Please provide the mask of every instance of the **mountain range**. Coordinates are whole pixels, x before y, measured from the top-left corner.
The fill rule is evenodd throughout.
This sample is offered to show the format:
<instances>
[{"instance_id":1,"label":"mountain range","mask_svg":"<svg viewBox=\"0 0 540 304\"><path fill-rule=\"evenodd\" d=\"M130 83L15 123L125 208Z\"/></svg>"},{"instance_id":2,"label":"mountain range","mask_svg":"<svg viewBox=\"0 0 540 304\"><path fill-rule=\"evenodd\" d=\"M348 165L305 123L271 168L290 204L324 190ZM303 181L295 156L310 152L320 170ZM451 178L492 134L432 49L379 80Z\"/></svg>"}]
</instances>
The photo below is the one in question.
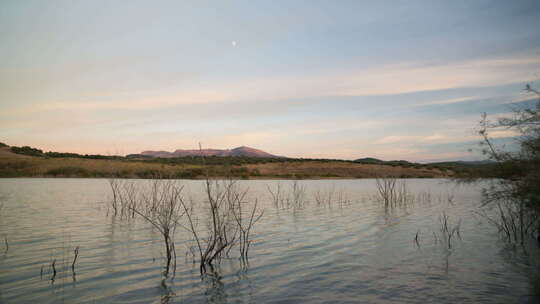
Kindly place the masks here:
<instances>
[{"instance_id":1,"label":"mountain range","mask_svg":"<svg viewBox=\"0 0 540 304\"><path fill-rule=\"evenodd\" d=\"M192 156L241 156L245 157L268 158L279 158L282 156L277 156L258 149L243 146L232 149L201 149L203 150L196 149L190 150L178 149L173 152L163 151L144 151L139 154L147 157L170 158Z\"/></svg>"}]
</instances>

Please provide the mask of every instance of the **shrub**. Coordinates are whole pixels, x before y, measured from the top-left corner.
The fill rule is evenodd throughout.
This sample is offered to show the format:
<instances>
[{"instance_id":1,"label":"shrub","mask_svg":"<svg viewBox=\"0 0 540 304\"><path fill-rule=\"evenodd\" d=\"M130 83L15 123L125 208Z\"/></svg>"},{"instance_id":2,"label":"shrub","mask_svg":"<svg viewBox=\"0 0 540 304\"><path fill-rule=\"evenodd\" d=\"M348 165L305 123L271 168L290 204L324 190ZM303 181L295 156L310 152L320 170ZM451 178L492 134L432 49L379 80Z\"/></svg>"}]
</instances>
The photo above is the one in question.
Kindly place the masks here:
<instances>
[{"instance_id":1,"label":"shrub","mask_svg":"<svg viewBox=\"0 0 540 304\"><path fill-rule=\"evenodd\" d=\"M484 193L485 202L494 202L498 204L500 213L499 227L507 233L509 241L524 242L524 237L528 235L534 235L540 239L540 223L538 215L540 211L540 157L540 99L535 106L528 106L522 109L515 110L512 117L499 118L495 123L488 122L485 112L482 117L479 134L483 137L484 154L496 162L500 179L496 180L490 189L486 189ZM513 152L504 151L497 147L489 136L489 131L498 129L513 130L520 134L517 138L520 150ZM540 98L540 92L527 85L525 90ZM509 222L514 223L510 226Z\"/></svg>"},{"instance_id":2,"label":"shrub","mask_svg":"<svg viewBox=\"0 0 540 304\"><path fill-rule=\"evenodd\" d=\"M13 153L19 154L33 156L43 156L43 151L39 149L33 148L28 146L18 147L14 147L16 146L10 148Z\"/></svg>"}]
</instances>

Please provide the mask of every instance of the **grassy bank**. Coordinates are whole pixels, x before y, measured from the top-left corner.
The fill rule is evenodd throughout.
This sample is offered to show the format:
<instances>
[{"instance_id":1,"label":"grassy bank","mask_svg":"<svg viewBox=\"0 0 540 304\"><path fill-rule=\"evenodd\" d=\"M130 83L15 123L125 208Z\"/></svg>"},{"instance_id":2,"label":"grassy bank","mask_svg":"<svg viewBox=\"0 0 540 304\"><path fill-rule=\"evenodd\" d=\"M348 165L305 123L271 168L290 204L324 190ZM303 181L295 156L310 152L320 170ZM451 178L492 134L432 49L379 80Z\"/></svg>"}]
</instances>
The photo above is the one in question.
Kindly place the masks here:
<instances>
[{"instance_id":1,"label":"grassy bank","mask_svg":"<svg viewBox=\"0 0 540 304\"><path fill-rule=\"evenodd\" d=\"M207 172L212 177L229 177L245 179L264 179L273 178L296 179L353 178L371 178L381 176L393 176L405 178L430 178L455 176L455 171L420 165L420 166L365 164L348 161L331 160L265 159L252 160L241 158L207 158L205 167L197 158L175 159L138 159L119 157L103 159L97 159L74 157L59 157L35 156L13 153L9 147L0 147L0 177L93 177L104 178L111 177L134 178L151 178L157 176L181 179L196 179L203 178Z\"/></svg>"}]
</instances>

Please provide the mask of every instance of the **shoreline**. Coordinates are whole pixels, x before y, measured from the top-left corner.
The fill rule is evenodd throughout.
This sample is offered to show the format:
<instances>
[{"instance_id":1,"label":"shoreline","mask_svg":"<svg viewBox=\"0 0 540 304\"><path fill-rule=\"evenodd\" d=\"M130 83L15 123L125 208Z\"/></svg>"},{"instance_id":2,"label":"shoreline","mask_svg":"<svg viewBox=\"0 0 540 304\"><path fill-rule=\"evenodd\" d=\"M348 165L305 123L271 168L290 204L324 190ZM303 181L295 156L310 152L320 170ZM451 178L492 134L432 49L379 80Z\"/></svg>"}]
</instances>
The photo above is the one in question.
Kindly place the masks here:
<instances>
[{"instance_id":1,"label":"shoreline","mask_svg":"<svg viewBox=\"0 0 540 304\"><path fill-rule=\"evenodd\" d=\"M112 178L141 179L160 178L194 180L202 180L208 177L212 179L263 180L323 180L364 179L386 177L409 179L438 178L485 177L480 167L463 167L447 165L436 165L409 163L404 161L395 163L390 162L379 164L337 160L315 159L291 159L273 160L242 158L210 158L211 163L202 164L195 162L191 159L176 159L170 160L156 159L146 160L125 158L121 159L102 159L67 157L48 157L24 155L13 153L8 148L1 148L0 153L0 178Z\"/></svg>"},{"instance_id":2,"label":"shoreline","mask_svg":"<svg viewBox=\"0 0 540 304\"><path fill-rule=\"evenodd\" d=\"M365 180L381 178L386 178L384 177L361 177L357 178L353 177L319 177L297 178L271 177L261 177L239 178L232 178L224 176L213 176L208 179L211 180L236 180L240 181L244 180L259 181L288 180L292 180L290 181L299 180L313 181L322 180ZM111 179L143 180L161 179L166 180L186 180L203 181L207 178L154 178L128 177L119 176L115 177L96 177L74 176L18 176L14 177L0 177L0 180L7 179L104 179L102 180ZM397 179L404 179L408 180L419 179L425 180L430 179L466 179L462 177L451 177L394 177Z\"/></svg>"}]
</instances>

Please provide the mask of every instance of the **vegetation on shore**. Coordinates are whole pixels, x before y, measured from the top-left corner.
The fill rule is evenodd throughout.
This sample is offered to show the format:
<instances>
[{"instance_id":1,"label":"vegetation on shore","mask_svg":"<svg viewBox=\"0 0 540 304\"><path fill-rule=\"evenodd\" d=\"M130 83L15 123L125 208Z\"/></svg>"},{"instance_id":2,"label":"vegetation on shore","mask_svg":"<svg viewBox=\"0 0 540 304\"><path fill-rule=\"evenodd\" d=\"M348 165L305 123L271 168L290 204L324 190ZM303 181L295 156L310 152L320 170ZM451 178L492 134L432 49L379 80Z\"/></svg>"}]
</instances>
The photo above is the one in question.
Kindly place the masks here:
<instances>
[{"instance_id":1,"label":"vegetation on shore","mask_svg":"<svg viewBox=\"0 0 540 304\"><path fill-rule=\"evenodd\" d=\"M360 160L353 161L345 160L316 159L274 158L235 157L205 157L204 166L201 157L160 158L86 155L71 153L47 152L31 147L10 147L4 144L0 149L0 177L85 177L108 178L112 177L131 178L151 178L155 176L160 176L177 179L203 179L207 171L211 178L228 177L243 179L267 179L272 178L293 179L356 178L371 178L383 176L391 176L403 178L432 178L470 176L476 172L473 167L459 167L451 164L435 165L412 163L404 161L395 161L371 163Z\"/></svg>"},{"instance_id":2,"label":"vegetation on shore","mask_svg":"<svg viewBox=\"0 0 540 304\"><path fill-rule=\"evenodd\" d=\"M486 205L497 207L498 217L487 218L498 227L508 241L516 243L524 243L525 239L532 236L540 240L540 128L540 91L534 89L527 85L525 91L533 94L539 99L534 105L529 105L520 109L515 109L512 116L499 118L494 122L489 121L485 113L482 118L480 134L483 138L483 152L498 165L495 169L500 179L494 180L490 188L484 190L484 200ZM490 132L497 130L511 130L517 132L516 142L519 149L515 151L509 151L497 146L490 136Z\"/></svg>"}]
</instances>

